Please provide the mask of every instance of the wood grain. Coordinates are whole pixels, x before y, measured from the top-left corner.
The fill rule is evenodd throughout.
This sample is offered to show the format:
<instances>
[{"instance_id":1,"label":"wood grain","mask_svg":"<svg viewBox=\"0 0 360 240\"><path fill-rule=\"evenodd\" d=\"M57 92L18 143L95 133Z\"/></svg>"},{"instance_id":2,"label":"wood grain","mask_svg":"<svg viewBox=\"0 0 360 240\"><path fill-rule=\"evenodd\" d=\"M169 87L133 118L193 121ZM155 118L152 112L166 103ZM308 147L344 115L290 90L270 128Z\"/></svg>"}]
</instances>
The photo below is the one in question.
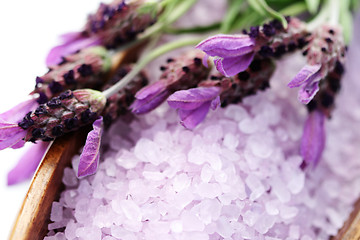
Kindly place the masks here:
<instances>
[{"instance_id":1,"label":"wood grain","mask_svg":"<svg viewBox=\"0 0 360 240\"><path fill-rule=\"evenodd\" d=\"M360 238L360 199L354 204L354 208L352 212L347 220L339 231L337 235L330 239L333 240L359 240Z\"/></svg>"}]
</instances>

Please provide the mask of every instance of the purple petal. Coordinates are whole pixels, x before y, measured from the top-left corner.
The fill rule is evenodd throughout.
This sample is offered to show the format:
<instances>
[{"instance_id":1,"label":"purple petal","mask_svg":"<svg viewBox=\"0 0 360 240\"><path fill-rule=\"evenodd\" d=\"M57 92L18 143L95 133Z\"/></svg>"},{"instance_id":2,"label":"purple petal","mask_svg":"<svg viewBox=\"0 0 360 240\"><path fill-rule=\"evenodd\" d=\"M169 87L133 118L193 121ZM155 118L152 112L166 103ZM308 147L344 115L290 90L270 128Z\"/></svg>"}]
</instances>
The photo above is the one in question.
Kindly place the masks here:
<instances>
[{"instance_id":1,"label":"purple petal","mask_svg":"<svg viewBox=\"0 0 360 240\"><path fill-rule=\"evenodd\" d=\"M313 82L309 84L306 85L299 90L298 97L299 101L304 104L308 104L314 97L319 90L319 82L317 81L318 82Z\"/></svg>"},{"instance_id":2,"label":"purple petal","mask_svg":"<svg viewBox=\"0 0 360 240\"><path fill-rule=\"evenodd\" d=\"M209 102L213 100L220 94L221 88L217 87L200 87L198 88L194 88L185 90L181 90L174 93L170 96L169 96L168 100L167 100L170 107L177 109L187 110L191 110L195 109L199 107L206 102Z\"/></svg>"},{"instance_id":3,"label":"purple petal","mask_svg":"<svg viewBox=\"0 0 360 240\"><path fill-rule=\"evenodd\" d=\"M9 110L1 114L0 113L0 118L8 122L15 123L19 122L28 112L35 110L38 105L39 105L36 101L36 99L30 99L23 102L22 102Z\"/></svg>"},{"instance_id":4,"label":"purple petal","mask_svg":"<svg viewBox=\"0 0 360 240\"><path fill-rule=\"evenodd\" d=\"M12 149L16 149L21 148L25 145L26 142L23 140L21 140L12 146L11 147Z\"/></svg>"},{"instance_id":5,"label":"purple petal","mask_svg":"<svg viewBox=\"0 0 360 240\"><path fill-rule=\"evenodd\" d=\"M17 125L19 124L9 123L5 122L0 119L0 141L5 140L12 137L14 135L20 132L25 131L20 127Z\"/></svg>"},{"instance_id":6,"label":"purple petal","mask_svg":"<svg viewBox=\"0 0 360 240\"><path fill-rule=\"evenodd\" d=\"M80 159L78 171L78 177L82 177L90 175L95 173L97 169L99 160L100 152L101 134L102 136L103 129L102 124L103 126L103 121L102 117L101 117L93 123L93 130L89 132L86 141L85 145L82 152L80 156Z\"/></svg>"},{"instance_id":7,"label":"purple petal","mask_svg":"<svg viewBox=\"0 0 360 240\"><path fill-rule=\"evenodd\" d=\"M62 61L62 57L73 53L81 49L92 46L100 45L102 43L101 42L100 38L83 38L85 37L74 40L76 41L67 42L61 45L59 45L51 49L46 59L46 63L48 67L49 66L55 65L61 62Z\"/></svg>"},{"instance_id":8,"label":"purple petal","mask_svg":"<svg viewBox=\"0 0 360 240\"><path fill-rule=\"evenodd\" d=\"M181 121L180 122L185 128L189 129L193 129L200 123L204 120L209 110L211 103L209 102L205 102L199 107L193 110L184 110L180 109L178 112L179 116Z\"/></svg>"},{"instance_id":9,"label":"purple petal","mask_svg":"<svg viewBox=\"0 0 360 240\"><path fill-rule=\"evenodd\" d=\"M61 39L61 40L63 44L69 43L80 39L85 38L82 36L82 32L69 32L64 34L63 34L58 37Z\"/></svg>"},{"instance_id":10,"label":"purple petal","mask_svg":"<svg viewBox=\"0 0 360 240\"><path fill-rule=\"evenodd\" d=\"M143 114L149 112L154 109L167 99L170 94L170 92L166 90L156 95L151 95L144 99L135 99L135 100L130 107L131 111L135 114Z\"/></svg>"},{"instance_id":11,"label":"purple petal","mask_svg":"<svg viewBox=\"0 0 360 240\"><path fill-rule=\"evenodd\" d=\"M325 135L324 122L325 118L324 114L319 111L313 111L308 117L305 124L302 138L301 142L301 146L300 153L304 160L307 164L311 164L315 167L321 157L325 144Z\"/></svg>"},{"instance_id":12,"label":"purple petal","mask_svg":"<svg viewBox=\"0 0 360 240\"><path fill-rule=\"evenodd\" d=\"M203 58L202 59L202 63L207 69L208 67L208 63L209 55L205 54Z\"/></svg>"},{"instance_id":13,"label":"purple petal","mask_svg":"<svg viewBox=\"0 0 360 240\"><path fill-rule=\"evenodd\" d=\"M318 81L321 79L321 75L320 71L321 67L321 64L318 64L314 65L305 65L297 74L294 78L295 79L292 80L288 83L288 87L292 88L301 86L302 85L307 82Z\"/></svg>"},{"instance_id":14,"label":"purple petal","mask_svg":"<svg viewBox=\"0 0 360 240\"><path fill-rule=\"evenodd\" d=\"M154 83L144 87L137 92L135 96L136 98L141 100L147 98L151 96L153 96L162 92L166 89L166 85L164 81L156 81Z\"/></svg>"},{"instance_id":15,"label":"purple petal","mask_svg":"<svg viewBox=\"0 0 360 240\"><path fill-rule=\"evenodd\" d=\"M254 54L253 52L252 52L245 55L236 57L220 59L220 58L214 60L214 63L218 71L222 73L223 75L228 77L233 76L247 69L253 60Z\"/></svg>"},{"instance_id":16,"label":"purple petal","mask_svg":"<svg viewBox=\"0 0 360 240\"><path fill-rule=\"evenodd\" d=\"M197 48L203 51L210 56L217 56L222 58L239 56L247 54L253 51L255 44L254 40L247 35L226 35L220 34L211 37L199 43L196 47Z\"/></svg>"},{"instance_id":17,"label":"purple petal","mask_svg":"<svg viewBox=\"0 0 360 240\"><path fill-rule=\"evenodd\" d=\"M14 131L13 135L6 139L0 140L0 150L2 150L6 148L16 146L14 145L19 146L19 142L26 136L27 132L28 131L23 130L22 128L18 127L20 129L14 130Z\"/></svg>"},{"instance_id":18,"label":"purple petal","mask_svg":"<svg viewBox=\"0 0 360 240\"><path fill-rule=\"evenodd\" d=\"M48 142L40 142L38 143L33 145L20 159L14 168L8 172L7 179L7 183L8 185L12 185L18 183L19 183L32 177L40 162L45 154L46 151L50 143Z\"/></svg>"},{"instance_id":19,"label":"purple petal","mask_svg":"<svg viewBox=\"0 0 360 240\"><path fill-rule=\"evenodd\" d=\"M220 101L220 96L217 96L212 102L211 100L211 104L210 108L213 110L214 110L218 107L219 107L221 102Z\"/></svg>"}]
</instances>

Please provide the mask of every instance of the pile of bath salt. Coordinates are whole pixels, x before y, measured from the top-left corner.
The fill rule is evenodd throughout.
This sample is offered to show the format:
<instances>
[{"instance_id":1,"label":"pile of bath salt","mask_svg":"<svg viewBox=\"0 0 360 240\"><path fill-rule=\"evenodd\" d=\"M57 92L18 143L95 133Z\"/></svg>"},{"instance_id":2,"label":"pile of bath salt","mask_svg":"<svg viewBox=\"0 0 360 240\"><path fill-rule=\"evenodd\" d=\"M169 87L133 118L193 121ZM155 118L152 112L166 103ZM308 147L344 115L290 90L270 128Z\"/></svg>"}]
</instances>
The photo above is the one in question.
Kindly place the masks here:
<instances>
[{"instance_id":1,"label":"pile of bath salt","mask_svg":"<svg viewBox=\"0 0 360 240\"><path fill-rule=\"evenodd\" d=\"M75 176L79 155L73 158L73 168L66 168L63 179L66 188L61 194L59 201L53 203L47 240L57 239L86 240L135 240L139 239L184 240L256 239L265 240L302 239L327 239L336 234L352 210L352 205L360 194L360 162L357 156L360 136L359 129L350 129L357 121L350 113L343 110L335 111L331 120L327 124L327 146L320 164L314 169L301 170L302 159L299 155L299 144L307 111L296 100L296 91L286 89L286 83L274 80L284 77L288 80L291 74L279 69L273 78L271 89L248 98L240 105L233 105L211 112L203 123L193 131L186 130L179 124L175 111L164 105L155 111L143 116L129 124L121 121L115 123L105 137L101 162L95 175L79 180ZM340 102L346 103L351 88L344 88Z\"/></svg>"}]
</instances>

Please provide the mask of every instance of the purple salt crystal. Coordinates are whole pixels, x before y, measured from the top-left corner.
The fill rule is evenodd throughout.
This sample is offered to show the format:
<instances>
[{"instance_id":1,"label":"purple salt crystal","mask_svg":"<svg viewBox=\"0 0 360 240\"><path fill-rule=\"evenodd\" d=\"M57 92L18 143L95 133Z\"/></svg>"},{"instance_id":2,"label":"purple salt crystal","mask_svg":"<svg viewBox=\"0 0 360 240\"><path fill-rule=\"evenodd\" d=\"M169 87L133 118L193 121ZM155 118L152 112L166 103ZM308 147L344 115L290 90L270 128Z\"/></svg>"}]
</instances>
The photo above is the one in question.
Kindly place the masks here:
<instances>
[{"instance_id":1,"label":"purple salt crystal","mask_svg":"<svg viewBox=\"0 0 360 240\"><path fill-rule=\"evenodd\" d=\"M64 175L62 179L62 182L67 186L72 187L77 186L78 182L78 178L77 180L74 170L70 168L66 167L64 170Z\"/></svg>"},{"instance_id":2,"label":"purple salt crystal","mask_svg":"<svg viewBox=\"0 0 360 240\"><path fill-rule=\"evenodd\" d=\"M57 202L53 202L52 205L51 211L50 220L54 222L59 222L63 220L63 205L61 203Z\"/></svg>"},{"instance_id":3,"label":"purple salt crystal","mask_svg":"<svg viewBox=\"0 0 360 240\"><path fill-rule=\"evenodd\" d=\"M191 129L195 128L198 124L204 120L206 115L211 106L213 111L219 103L219 96L221 88L216 87L208 87L210 88L202 87L178 91L171 95L168 99L168 103L171 108L179 109L178 113L181 121L181 124L185 127Z\"/></svg>"},{"instance_id":4,"label":"purple salt crystal","mask_svg":"<svg viewBox=\"0 0 360 240\"><path fill-rule=\"evenodd\" d=\"M101 137L103 129L102 125L103 121L102 116L100 119L96 120L93 124L93 130L89 132L86 141L84 148L80 157L80 159L78 171L77 176L80 177L84 177L95 173L98 166L99 159L100 155L100 149Z\"/></svg>"},{"instance_id":5,"label":"purple salt crystal","mask_svg":"<svg viewBox=\"0 0 360 240\"><path fill-rule=\"evenodd\" d=\"M319 111L314 111L309 114L304 127L303 136L302 134L300 153L304 160L304 162L308 165L316 166L321 157L323 151L325 146L325 132L324 125L325 117L323 113Z\"/></svg>"}]
</instances>

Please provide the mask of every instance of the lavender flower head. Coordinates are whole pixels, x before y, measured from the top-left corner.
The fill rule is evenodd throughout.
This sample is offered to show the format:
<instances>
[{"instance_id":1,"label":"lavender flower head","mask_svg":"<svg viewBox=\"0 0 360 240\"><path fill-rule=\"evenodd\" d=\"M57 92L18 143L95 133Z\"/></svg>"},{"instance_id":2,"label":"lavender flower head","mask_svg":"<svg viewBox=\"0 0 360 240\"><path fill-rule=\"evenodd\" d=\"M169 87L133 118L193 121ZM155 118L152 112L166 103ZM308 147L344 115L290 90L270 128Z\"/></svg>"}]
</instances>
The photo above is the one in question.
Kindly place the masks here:
<instances>
[{"instance_id":1,"label":"lavender flower head","mask_svg":"<svg viewBox=\"0 0 360 240\"><path fill-rule=\"evenodd\" d=\"M220 104L220 96L221 88L217 87L200 87L186 90L181 90L176 92L169 97L167 101L170 107L178 109L178 113L181 121L180 122L183 126L189 129L194 129L198 124L204 120L210 108L214 111Z\"/></svg>"},{"instance_id":2,"label":"lavender flower head","mask_svg":"<svg viewBox=\"0 0 360 240\"><path fill-rule=\"evenodd\" d=\"M91 48L86 48L74 54L72 54L62 57L62 62L58 64L49 67L49 72L42 76L36 78L35 90L31 94L38 94L37 103L43 104L53 97L68 89L72 90L82 88L96 88L97 86L102 84L102 77L110 70L111 64L111 59L107 50L102 47L89 47Z\"/></svg>"},{"instance_id":3,"label":"lavender flower head","mask_svg":"<svg viewBox=\"0 0 360 240\"><path fill-rule=\"evenodd\" d=\"M220 103L222 108L231 103L237 103L241 102L243 98L255 94L258 90L263 91L270 87L269 80L274 71L275 67L271 60L268 58L260 58L256 55L253 61L247 69L233 77L226 77L220 74L213 75L208 79L200 82L197 88L194 88L186 90L177 91L168 98L168 103L170 107L177 109L180 119L180 123L185 127L189 129L194 129L197 125L203 121L210 108L214 111Z\"/></svg>"},{"instance_id":4,"label":"lavender flower head","mask_svg":"<svg viewBox=\"0 0 360 240\"><path fill-rule=\"evenodd\" d=\"M53 48L48 55L46 60L47 66L61 63L61 57L65 55L71 54L81 49L92 46L104 46L107 48L115 48L132 40L140 33L155 22L155 16L148 12L140 11L145 1L132 1L125 3L125 0L116 0L108 4L101 3L95 14L89 15L88 20L82 32L74 32L62 35L61 38L64 43Z\"/></svg>"},{"instance_id":5,"label":"lavender flower head","mask_svg":"<svg viewBox=\"0 0 360 240\"><path fill-rule=\"evenodd\" d=\"M344 71L343 66L345 59L345 46L341 31L338 27L335 27L324 24L320 28L316 29L309 38L309 43L306 47L303 52L307 57L307 64L305 65L288 85L290 88L301 87L298 96L300 102L307 104L314 98L319 89L319 85L321 80L334 71L341 75Z\"/></svg>"},{"instance_id":6,"label":"lavender flower head","mask_svg":"<svg viewBox=\"0 0 360 240\"><path fill-rule=\"evenodd\" d=\"M215 57L214 63L218 71L227 76L231 76L235 75L239 72L244 71L250 64L252 60L254 55L255 45L255 41L247 35L225 35L221 34L209 38L203 41L197 45L197 48L202 50L209 56Z\"/></svg>"},{"instance_id":7,"label":"lavender flower head","mask_svg":"<svg viewBox=\"0 0 360 240\"><path fill-rule=\"evenodd\" d=\"M163 72L159 80L143 88L136 93L134 103L130 107L135 114L143 114L152 110L158 106L170 96L174 91L195 87L198 82L207 78L210 69L205 67L201 64L201 60L204 56L204 54L198 51L192 51L184 54L177 58L167 60L167 63L160 68Z\"/></svg>"},{"instance_id":8,"label":"lavender flower head","mask_svg":"<svg viewBox=\"0 0 360 240\"><path fill-rule=\"evenodd\" d=\"M276 20L271 21L271 22L260 27L251 27L249 34L229 35L219 34L204 40L195 47L203 51L209 56L214 57L214 63L218 71L222 73L225 76L233 76L247 69L252 61L255 54L258 53L263 57L280 57L287 52L291 52L297 48L302 48L305 43L305 38L307 33L305 29L305 24L295 18L288 19L288 25L287 29L284 29L280 22Z\"/></svg>"}]
</instances>

